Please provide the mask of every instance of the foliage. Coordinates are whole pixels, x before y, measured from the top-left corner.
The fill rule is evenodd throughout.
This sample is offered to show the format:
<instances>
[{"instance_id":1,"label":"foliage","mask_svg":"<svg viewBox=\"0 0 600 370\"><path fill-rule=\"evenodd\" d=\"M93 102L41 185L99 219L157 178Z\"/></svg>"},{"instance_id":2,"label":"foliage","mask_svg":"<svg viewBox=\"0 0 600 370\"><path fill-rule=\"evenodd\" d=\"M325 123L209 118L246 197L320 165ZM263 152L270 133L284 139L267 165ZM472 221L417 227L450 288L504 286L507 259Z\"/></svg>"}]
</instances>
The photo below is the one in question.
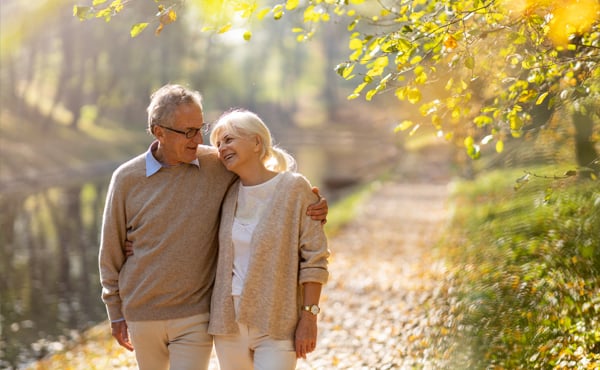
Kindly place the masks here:
<instances>
[{"instance_id":1,"label":"foliage","mask_svg":"<svg viewBox=\"0 0 600 370\"><path fill-rule=\"evenodd\" d=\"M600 366L600 249L600 235L597 230L600 220L600 196L595 182L576 182L572 179L564 180L536 179L516 193L512 189L511 179L517 178L517 173L504 170L488 174L471 183L463 183L455 190L454 203L458 205L451 228L454 232L444 243L449 262L453 266L448 281L449 301L454 303L447 309L446 328L455 341L445 347L459 368L564 369L591 369ZM539 171L551 171L547 167Z\"/></svg>"},{"instance_id":2,"label":"foliage","mask_svg":"<svg viewBox=\"0 0 600 370\"><path fill-rule=\"evenodd\" d=\"M364 95L365 100L371 100L378 94L391 91L398 99L418 106L422 117L406 119L398 123L396 131L416 130L423 124L432 124L441 136L461 143L472 158L480 158L482 145L494 145L496 152L502 152L506 140L543 125L547 119L535 116L541 111L553 112L558 109L568 109L588 115L593 113L600 91L598 62L600 58L600 6L596 0L565 0L559 1L537 0L476 0L454 1L403 0L375 1L352 0L344 1L323 0L271 2L260 3L254 0L224 1L190 1L200 9L202 29L223 33L235 28L246 28L243 38L250 41L252 21L270 17L279 21L286 13L303 12L301 24L291 26L299 42L311 39L321 23L333 21L346 25L350 55L346 61L338 64L335 69L342 78L357 81L349 100ZM100 17L107 19L122 10L121 0L116 0L105 6L106 0L94 0L93 6L75 6L74 13L81 18ZM154 19L158 32L175 18L165 16L174 13L183 1L160 1ZM132 36L138 35L148 22L133 25ZM597 132L592 140L599 141Z\"/></svg>"}]
</instances>

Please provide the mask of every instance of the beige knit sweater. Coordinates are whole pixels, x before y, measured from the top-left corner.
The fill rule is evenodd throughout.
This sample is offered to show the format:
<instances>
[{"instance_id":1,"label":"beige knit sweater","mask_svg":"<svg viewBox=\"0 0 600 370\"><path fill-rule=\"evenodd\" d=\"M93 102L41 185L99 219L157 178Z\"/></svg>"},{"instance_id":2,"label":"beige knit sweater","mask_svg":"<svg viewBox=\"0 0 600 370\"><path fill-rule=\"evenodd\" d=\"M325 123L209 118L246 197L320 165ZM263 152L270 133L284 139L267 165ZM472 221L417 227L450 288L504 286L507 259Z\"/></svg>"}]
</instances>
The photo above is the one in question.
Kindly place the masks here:
<instances>
[{"instance_id":1,"label":"beige knit sweater","mask_svg":"<svg viewBox=\"0 0 600 370\"><path fill-rule=\"evenodd\" d=\"M139 156L120 166L114 173L110 182L105 206L99 257L99 264L103 298L110 320L160 320L178 318L209 312L210 300L216 265L220 206L224 196L235 176L223 167L212 147L199 146L198 152L199 166L184 164L169 168L164 168L147 178L144 154ZM122 243L127 239L134 244L134 255L125 260Z\"/></svg>"},{"instance_id":2,"label":"beige knit sweater","mask_svg":"<svg viewBox=\"0 0 600 370\"><path fill-rule=\"evenodd\" d=\"M329 252L325 235L320 222L312 220L306 213L306 208L317 200L307 180L299 174L286 172L279 183L277 189L265 211L264 215L256 227L251 242L251 256L243 292L240 298L239 322L256 327L263 333L277 339L293 339L296 325L299 317L299 307L302 303L302 293L301 284L308 282L326 283L328 276L327 268ZM232 229L239 186L239 180L227 194L223 204L219 240L220 244L216 279L212 299L209 332L216 335L230 335L238 333L232 297L232 274L233 258Z\"/></svg>"}]
</instances>

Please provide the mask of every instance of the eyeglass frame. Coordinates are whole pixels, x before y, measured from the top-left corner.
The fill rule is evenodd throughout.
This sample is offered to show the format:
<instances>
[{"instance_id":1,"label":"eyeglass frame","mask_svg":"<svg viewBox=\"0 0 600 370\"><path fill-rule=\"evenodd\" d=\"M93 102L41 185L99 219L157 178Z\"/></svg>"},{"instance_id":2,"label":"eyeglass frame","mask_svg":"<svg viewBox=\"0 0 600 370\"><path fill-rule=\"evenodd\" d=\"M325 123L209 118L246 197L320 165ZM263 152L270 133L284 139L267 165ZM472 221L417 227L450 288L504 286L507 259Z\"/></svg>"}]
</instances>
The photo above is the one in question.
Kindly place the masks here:
<instances>
[{"instance_id":1,"label":"eyeglass frame","mask_svg":"<svg viewBox=\"0 0 600 370\"><path fill-rule=\"evenodd\" d=\"M210 123L203 123L201 127L199 128L190 128L185 131L180 130L169 127L163 125L157 124L156 125L160 127L176 133L184 135L186 138L190 139L196 137L200 131L204 135L209 133L210 131Z\"/></svg>"}]
</instances>

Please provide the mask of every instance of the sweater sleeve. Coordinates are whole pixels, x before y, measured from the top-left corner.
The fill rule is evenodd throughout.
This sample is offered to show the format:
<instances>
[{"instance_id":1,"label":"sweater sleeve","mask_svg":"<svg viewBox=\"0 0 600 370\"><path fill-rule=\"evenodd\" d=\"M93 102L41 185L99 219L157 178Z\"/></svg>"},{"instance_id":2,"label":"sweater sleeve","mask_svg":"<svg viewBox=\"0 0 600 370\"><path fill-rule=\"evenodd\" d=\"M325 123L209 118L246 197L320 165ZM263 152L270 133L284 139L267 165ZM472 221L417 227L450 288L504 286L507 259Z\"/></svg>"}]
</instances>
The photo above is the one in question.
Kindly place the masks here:
<instances>
[{"instance_id":1,"label":"sweater sleeve","mask_svg":"<svg viewBox=\"0 0 600 370\"><path fill-rule=\"evenodd\" d=\"M123 250L123 243L126 238L126 225L124 191L123 186L119 181L119 173L118 169L113 175L109 184L103 218L99 255L99 269L102 288L102 299L105 304L110 321L118 320L123 318L121 307L122 303L119 294L119 274L125 262L125 258Z\"/></svg>"},{"instance_id":2,"label":"sweater sleeve","mask_svg":"<svg viewBox=\"0 0 600 370\"><path fill-rule=\"evenodd\" d=\"M327 269L330 252L328 248L327 241L321 222L313 220L306 214L306 210L309 205L318 201L318 197L311 191L311 187L308 181L304 177L299 177L294 186L295 189L291 189L292 193L302 194L301 214L302 219L300 224L299 247L300 262L299 265L299 284L310 282L314 282L324 284L327 282L329 274Z\"/></svg>"}]
</instances>

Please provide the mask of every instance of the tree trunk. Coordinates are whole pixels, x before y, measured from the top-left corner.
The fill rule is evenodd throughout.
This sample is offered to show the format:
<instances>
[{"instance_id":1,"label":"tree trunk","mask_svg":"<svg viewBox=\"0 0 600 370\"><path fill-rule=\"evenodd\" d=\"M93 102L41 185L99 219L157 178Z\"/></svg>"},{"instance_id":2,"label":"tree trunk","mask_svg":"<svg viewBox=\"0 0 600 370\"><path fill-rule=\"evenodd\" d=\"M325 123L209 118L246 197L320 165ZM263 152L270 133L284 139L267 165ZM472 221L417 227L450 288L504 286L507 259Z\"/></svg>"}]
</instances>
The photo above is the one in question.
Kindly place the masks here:
<instances>
[{"instance_id":1,"label":"tree trunk","mask_svg":"<svg viewBox=\"0 0 600 370\"><path fill-rule=\"evenodd\" d=\"M598 159L598 153L595 148L595 144L592 140L594 122L591 114L583 112L575 111L572 117L572 121L575 128L575 136L574 134L575 144L576 159L579 167L589 169L589 170L581 172L585 177L589 177L591 171L597 175L599 172L598 166L594 166L593 162ZM590 107L585 107L587 112L591 111Z\"/></svg>"}]
</instances>

